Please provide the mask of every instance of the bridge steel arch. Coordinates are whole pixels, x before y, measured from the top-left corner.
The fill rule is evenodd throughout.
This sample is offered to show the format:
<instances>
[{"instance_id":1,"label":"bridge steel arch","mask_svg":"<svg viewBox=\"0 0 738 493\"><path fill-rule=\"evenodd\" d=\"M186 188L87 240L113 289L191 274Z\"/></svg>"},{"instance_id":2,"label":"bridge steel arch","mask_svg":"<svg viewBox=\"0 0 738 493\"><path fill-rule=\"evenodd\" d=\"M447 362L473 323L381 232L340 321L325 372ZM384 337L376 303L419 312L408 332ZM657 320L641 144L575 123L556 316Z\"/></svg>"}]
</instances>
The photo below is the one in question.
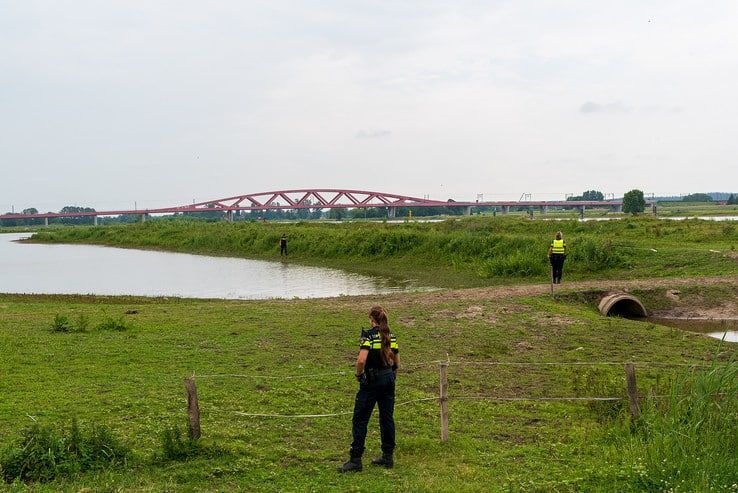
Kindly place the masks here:
<instances>
[{"instance_id":1,"label":"bridge steel arch","mask_svg":"<svg viewBox=\"0 0 738 493\"><path fill-rule=\"evenodd\" d=\"M30 214L0 214L0 219L23 219L73 217L162 214L207 212L220 211L226 212L260 210L283 210L317 208L323 209L344 208L381 207L391 210L398 207L464 207L468 213L470 207L479 206L496 206L506 210L511 207L525 207L529 208L566 207L577 208L583 213L585 207L609 207L617 210L622 207L622 201L471 201L436 200L383 192L349 189L326 189L297 189L262 192L241 195L173 207L149 209L117 210L81 212L53 212Z\"/></svg>"}]
</instances>

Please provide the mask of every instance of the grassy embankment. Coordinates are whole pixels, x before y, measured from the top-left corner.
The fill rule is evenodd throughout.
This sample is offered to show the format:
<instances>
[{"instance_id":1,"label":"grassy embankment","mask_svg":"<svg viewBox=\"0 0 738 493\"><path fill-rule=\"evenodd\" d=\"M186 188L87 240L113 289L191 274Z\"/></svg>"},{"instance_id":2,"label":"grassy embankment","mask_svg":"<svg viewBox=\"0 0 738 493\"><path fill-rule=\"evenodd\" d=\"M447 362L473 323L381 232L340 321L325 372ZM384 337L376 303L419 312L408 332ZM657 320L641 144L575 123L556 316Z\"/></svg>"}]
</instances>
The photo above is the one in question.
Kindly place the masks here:
<instances>
[{"instance_id":1,"label":"grassy embankment","mask_svg":"<svg viewBox=\"0 0 738 493\"><path fill-rule=\"evenodd\" d=\"M242 302L169 299L0 295L0 344L3 348L0 384L0 442L5 445L17 439L23 427L34 422L66 427L74 416L83 425L105 423L134 450L126 466L42 484L4 486L17 491L324 491L662 491L676 485L675 491L727 491L738 480L735 455L727 453L737 432L736 399L721 399L720 392L735 392L735 376L706 400L703 394L711 385L694 387L699 395L689 402L716 403L705 412L708 424L694 423L695 413L675 414L680 427L669 427L670 414L647 409L643 424L631 433L622 404L571 402L498 402L452 399L459 396L538 397L624 395L624 378L621 366L480 366L452 364L450 368L450 442L439 444L438 403L420 402L398 407L397 467L392 471L372 469L354 476L338 476L333 468L345 459L350 438L350 416L308 419L246 418L233 413L330 413L351 410L355 385L351 371L359 328L365 321L367 308L376 300L386 305L401 343L404 366L398 385L398 401L437 396L438 370L434 360L524 362L644 361L678 363L709 363L717 353L723 361L735 356L735 346L720 346L718 341L651 324L603 318L577 294L554 301L544 297L492 299L438 294L395 294L382 298ZM151 462L152 454L161 449L159 434L173 424L185 424L182 377L197 374L314 375L307 378L284 380L265 378L197 378L206 454L184 462ZM67 316L73 325L81 314L91 328L106 319L123 317L128 331L90 330L82 333L53 333L48 330L56 314ZM666 393L678 370L638 365L638 382L643 395ZM683 298L738 298L735 285L683 290ZM367 455L372 458L379 450L376 421L371 423ZM654 303L669 304L662 292L642 293ZM319 375L344 370L346 375ZM715 414L719 403L725 415ZM688 442L678 441L688 432ZM709 467L697 463L707 458Z\"/></svg>"},{"instance_id":2,"label":"grassy embankment","mask_svg":"<svg viewBox=\"0 0 738 493\"><path fill-rule=\"evenodd\" d=\"M82 243L267 259L279 259L279 238L284 233L289 235L290 261L309 264L343 268L363 273L407 279L416 279L423 284L445 287L462 287L525 282L547 282L549 274L546 251L555 230L562 230L571 250L564 270L566 279L622 279L679 276L735 274L737 270L738 229L735 224L695 220L677 221L661 221L645 217L601 222L558 221L554 222L507 218L475 217L438 223L406 223L402 224L356 223L335 224L311 223L271 224L249 223L155 222L122 226L61 228L38 232L31 241Z\"/></svg>"},{"instance_id":3,"label":"grassy embankment","mask_svg":"<svg viewBox=\"0 0 738 493\"><path fill-rule=\"evenodd\" d=\"M658 204L657 212L659 216L685 216L689 217L698 216L738 216L738 205L721 205L702 202L662 202Z\"/></svg>"}]
</instances>

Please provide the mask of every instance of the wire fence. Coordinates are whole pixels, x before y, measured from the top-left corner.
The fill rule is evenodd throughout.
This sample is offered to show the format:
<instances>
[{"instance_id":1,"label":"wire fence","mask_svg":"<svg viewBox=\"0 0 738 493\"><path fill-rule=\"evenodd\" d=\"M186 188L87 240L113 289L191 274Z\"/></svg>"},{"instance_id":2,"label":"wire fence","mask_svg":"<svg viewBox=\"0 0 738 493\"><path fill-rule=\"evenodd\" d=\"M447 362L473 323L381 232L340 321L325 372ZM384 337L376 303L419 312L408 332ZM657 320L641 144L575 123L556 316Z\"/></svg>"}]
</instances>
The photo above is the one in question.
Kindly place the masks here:
<instances>
[{"instance_id":1,"label":"wire fence","mask_svg":"<svg viewBox=\"0 0 738 493\"><path fill-rule=\"evenodd\" d=\"M695 368L714 367L716 363L687 363L650 361L628 362L607 361L585 362L580 361L560 362L514 362L453 360L447 359L403 365L402 369L425 368L435 366L439 369L438 395L431 397L423 397L397 402L395 408L425 402L436 402L440 405L441 441L448 441L448 401L530 402L608 402L627 401L632 418L638 418L640 414L640 401L636 383L635 367L680 368ZM576 367L591 366L624 367L626 384L625 395L563 396L542 396L448 395L448 367ZM353 375L351 371L336 371L332 372L311 372L283 375L222 373L194 374L185 380L188 396L188 414L191 435L196 428L198 438L200 413L195 380L204 379L232 378L276 381L281 380L285 381L326 377ZM333 412L302 413L252 412L241 410L221 410L209 409L208 412L225 413L245 418L308 419L341 417L353 414L353 410L341 410ZM662 398L668 396L657 396L652 392L649 397Z\"/></svg>"}]
</instances>

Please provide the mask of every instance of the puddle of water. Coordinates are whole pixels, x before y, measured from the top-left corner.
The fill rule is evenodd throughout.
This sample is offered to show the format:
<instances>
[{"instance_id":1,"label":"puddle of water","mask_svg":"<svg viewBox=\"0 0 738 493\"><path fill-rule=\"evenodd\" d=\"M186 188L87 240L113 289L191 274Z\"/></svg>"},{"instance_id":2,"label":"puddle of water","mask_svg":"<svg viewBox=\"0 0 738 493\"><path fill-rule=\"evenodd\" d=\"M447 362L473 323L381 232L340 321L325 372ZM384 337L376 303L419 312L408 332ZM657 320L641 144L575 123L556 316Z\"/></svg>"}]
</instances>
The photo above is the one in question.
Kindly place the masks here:
<instances>
[{"instance_id":1,"label":"puddle of water","mask_svg":"<svg viewBox=\"0 0 738 493\"><path fill-rule=\"evenodd\" d=\"M700 333L718 339L723 339L729 342L738 342L738 318L721 319L701 318L677 318L649 317L644 321L680 329L691 332Z\"/></svg>"}]
</instances>

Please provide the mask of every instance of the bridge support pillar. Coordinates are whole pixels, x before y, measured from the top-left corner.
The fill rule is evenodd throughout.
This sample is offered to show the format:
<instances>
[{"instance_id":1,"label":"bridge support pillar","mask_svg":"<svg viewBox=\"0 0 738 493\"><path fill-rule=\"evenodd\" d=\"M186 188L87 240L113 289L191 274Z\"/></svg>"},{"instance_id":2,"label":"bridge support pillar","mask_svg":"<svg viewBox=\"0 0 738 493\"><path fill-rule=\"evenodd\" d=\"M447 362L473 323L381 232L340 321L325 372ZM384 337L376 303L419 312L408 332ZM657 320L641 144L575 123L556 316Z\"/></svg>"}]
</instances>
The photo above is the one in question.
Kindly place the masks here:
<instances>
[{"instance_id":1,"label":"bridge support pillar","mask_svg":"<svg viewBox=\"0 0 738 493\"><path fill-rule=\"evenodd\" d=\"M50 218L46 217L44 219L44 226L47 227L49 226L49 219Z\"/></svg>"},{"instance_id":2,"label":"bridge support pillar","mask_svg":"<svg viewBox=\"0 0 738 493\"><path fill-rule=\"evenodd\" d=\"M541 213L544 214L548 212L548 207L547 205L543 205L542 207L541 205Z\"/></svg>"},{"instance_id":3,"label":"bridge support pillar","mask_svg":"<svg viewBox=\"0 0 738 493\"><path fill-rule=\"evenodd\" d=\"M93 216L93 224L94 226L98 226L98 216Z\"/></svg>"},{"instance_id":4,"label":"bridge support pillar","mask_svg":"<svg viewBox=\"0 0 738 493\"><path fill-rule=\"evenodd\" d=\"M508 205L504 205L506 206L502 206L502 211L500 211L504 214L509 214L510 212L510 206Z\"/></svg>"},{"instance_id":5,"label":"bridge support pillar","mask_svg":"<svg viewBox=\"0 0 738 493\"><path fill-rule=\"evenodd\" d=\"M141 222L144 223L146 222L146 214L144 213L142 214L141 215Z\"/></svg>"},{"instance_id":6,"label":"bridge support pillar","mask_svg":"<svg viewBox=\"0 0 738 493\"><path fill-rule=\"evenodd\" d=\"M396 208L394 207L388 207L387 211L388 215L388 218L395 218L396 216Z\"/></svg>"},{"instance_id":7,"label":"bridge support pillar","mask_svg":"<svg viewBox=\"0 0 738 493\"><path fill-rule=\"evenodd\" d=\"M464 216L470 216L471 214L471 206L465 206L463 212Z\"/></svg>"},{"instance_id":8,"label":"bridge support pillar","mask_svg":"<svg viewBox=\"0 0 738 493\"><path fill-rule=\"evenodd\" d=\"M234 218L234 214L232 210L228 210L226 213L226 218L228 222L233 222Z\"/></svg>"}]
</instances>

